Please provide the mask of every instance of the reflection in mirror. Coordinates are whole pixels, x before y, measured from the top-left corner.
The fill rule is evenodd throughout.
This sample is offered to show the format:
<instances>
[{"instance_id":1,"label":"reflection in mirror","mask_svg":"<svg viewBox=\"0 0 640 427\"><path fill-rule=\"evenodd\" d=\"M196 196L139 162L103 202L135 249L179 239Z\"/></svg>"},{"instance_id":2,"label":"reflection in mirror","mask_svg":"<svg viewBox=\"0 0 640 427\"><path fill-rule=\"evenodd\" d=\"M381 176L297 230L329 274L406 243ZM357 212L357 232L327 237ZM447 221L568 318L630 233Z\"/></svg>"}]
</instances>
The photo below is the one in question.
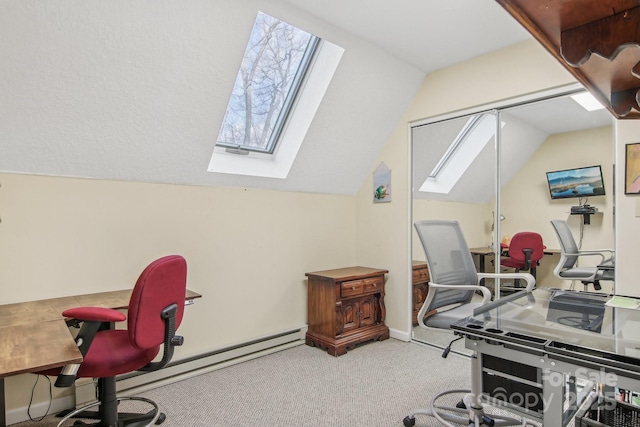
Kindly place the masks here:
<instances>
[{"instance_id":1,"label":"reflection in mirror","mask_svg":"<svg viewBox=\"0 0 640 427\"><path fill-rule=\"evenodd\" d=\"M613 119L605 109L588 112L568 95L556 97L502 109L496 111L412 126L412 222L422 219L453 219L459 221L466 240L474 255L478 269L492 270L501 268L495 265L493 248L498 252L501 241L507 247L515 233L527 231L540 234L546 247L544 255L535 271L537 286L583 289L582 284L560 279L553 274L560 257L560 245L550 223L553 219L566 220L577 243L584 249L614 248L613 194L614 170L614 140ZM605 187L605 196L551 200L546 172L594 165L601 165ZM423 330L416 325L416 314L428 292L425 254L412 226L413 293L414 321L413 336L415 340L443 347L448 344L453 335ZM463 144L453 150L453 159L448 160L457 170L453 185L446 178L430 177L457 138L467 133L472 125L481 130L486 120L491 121L494 133L499 127L498 146L492 134L482 147L468 148ZM586 204L595 207L598 212L589 216L590 224L586 224L582 215L571 214L572 207ZM613 293L613 282L602 282L602 292ZM452 351L465 352L462 345L455 345ZM438 186L430 181L440 181L448 184ZM501 288L508 290L510 284L502 282ZM499 172L496 167L499 152ZM585 259L581 265L590 265Z\"/></svg>"},{"instance_id":2,"label":"reflection in mirror","mask_svg":"<svg viewBox=\"0 0 640 427\"><path fill-rule=\"evenodd\" d=\"M506 219L501 222L501 240L507 243L517 233L527 231L540 234L546 247L545 253L535 271L538 286L568 288L583 290L583 284L560 279L553 274L560 259L560 244L550 221L558 219L567 221L577 243L581 249L614 248L614 138L613 119L609 112L603 108L591 111L584 108L569 95L500 110L500 119L503 124L501 135L501 173L500 212ZM589 167L599 165L603 175L604 195L583 195L574 190L575 197L556 199L551 198L547 172ZM576 206L591 205L598 212L587 217L572 213ZM580 257L580 267L594 266L598 264L598 257ZM613 281L602 281L602 292L613 293Z\"/></svg>"},{"instance_id":3,"label":"reflection in mirror","mask_svg":"<svg viewBox=\"0 0 640 427\"><path fill-rule=\"evenodd\" d=\"M487 248L491 241L490 232L491 218L496 190L496 153L495 146L496 114L491 112L467 116L412 128L412 145L413 221L425 219L453 219L459 222L468 245L472 248ZM412 226L413 292L413 323L417 323L417 313L425 299L428 291L428 273L424 251L415 230ZM451 334L414 327L414 339L445 347L452 338Z\"/></svg>"}]
</instances>

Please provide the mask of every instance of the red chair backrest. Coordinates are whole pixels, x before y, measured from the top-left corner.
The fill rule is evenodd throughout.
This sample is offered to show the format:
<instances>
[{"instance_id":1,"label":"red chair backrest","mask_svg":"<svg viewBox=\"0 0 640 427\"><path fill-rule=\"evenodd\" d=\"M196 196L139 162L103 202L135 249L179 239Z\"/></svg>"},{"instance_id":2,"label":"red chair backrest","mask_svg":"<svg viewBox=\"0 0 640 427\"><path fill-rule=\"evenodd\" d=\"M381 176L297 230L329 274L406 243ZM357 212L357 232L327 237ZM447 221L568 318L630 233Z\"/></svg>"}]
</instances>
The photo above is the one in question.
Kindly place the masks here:
<instances>
[{"instance_id":1,"label":"red chair backrest","mask_svg":"<svg viewBox=\"0 0 640 427\"><path fill-rule=\"evenodd\" d=\"M541 235L534 232L519 232L513 236L509 245L509 257L520 262L525 262L525 254L522 249L533 249L531 256L531 261L533 265L543 257L545 247Z\"/></svg>"},{"instance_id":2,"label":"red chair backrest","mask_svg":"<svg viewBox=\"0 0 640 427\"><path fill-rule=\"evenodd\" d=\"M180 324L183 316L186 292L186 278L187 268L185 259L178 255L171 255L156 260L147 266L138 279L131 295L128 313L128 329L131 342L140 348L149 348L160 345L164 342L165 323L161 316L163 309L173 304L177 304L176 323L176 330Z\"/></svg>"}]
</instances>

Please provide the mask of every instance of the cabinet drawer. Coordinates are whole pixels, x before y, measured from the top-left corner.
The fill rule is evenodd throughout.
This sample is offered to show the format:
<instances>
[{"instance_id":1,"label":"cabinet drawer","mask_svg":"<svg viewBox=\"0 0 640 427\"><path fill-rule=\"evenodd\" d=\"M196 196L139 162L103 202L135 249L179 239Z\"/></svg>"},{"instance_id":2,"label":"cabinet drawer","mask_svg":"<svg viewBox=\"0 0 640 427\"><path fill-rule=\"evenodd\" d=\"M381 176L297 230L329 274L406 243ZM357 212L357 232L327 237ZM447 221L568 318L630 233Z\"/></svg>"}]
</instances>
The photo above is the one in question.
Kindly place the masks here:
<instances>
[{"instance_id":1,"label":"cabinet drawer","mask_svg":"<svg viewBox=\"0 0 640 427\"><path fill-rule=\"evenodd\" d=\"M341 297L351 297L366 294L373 293L382 292L383 288L383 277L375 277L373 278L369 278L345 282L341 283Z\"/></svg>"},{"instance_id":2,"label":"cabinet drawer","mask_svg":"<svg viewBox=\"0 0 640 427\"><path fill-rule=\"evenodd\" d=\"M415 284L419 283L428 282L430 277L429 278L429 274L428 269L424 269L414 270L413 273L412 278L412 282Z\"/></svg>"}]
</instances>

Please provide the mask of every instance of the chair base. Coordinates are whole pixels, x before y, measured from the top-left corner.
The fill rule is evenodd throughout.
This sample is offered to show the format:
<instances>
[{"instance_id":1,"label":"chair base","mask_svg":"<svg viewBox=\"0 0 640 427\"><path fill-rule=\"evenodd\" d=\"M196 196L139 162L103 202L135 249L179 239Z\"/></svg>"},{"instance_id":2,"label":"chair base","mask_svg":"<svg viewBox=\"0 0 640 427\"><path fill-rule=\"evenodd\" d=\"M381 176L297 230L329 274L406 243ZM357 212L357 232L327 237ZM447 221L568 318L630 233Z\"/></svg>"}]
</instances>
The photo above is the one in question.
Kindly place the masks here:
<instances>
[{"instance_id":1,"label":"chair base","mask_svg":"<svg viewBox=\"0 0 640 427\"><path fill-rule=\"evenodd\" d=\"M525 427L531 425L526 419L494 415L485 413L483 406L477 407L473 407L472 403L474 399L473 395L470 390L450 390L439 394L432 399L429 409L424 409L415 411L403 419L403 425L406 427L413 427L415 424L415 415L425 415L433 417L445 426L454 427L457 425L474 427L514 426L521 426ZM454 407L449 407L435 404L437 400L444 396L452 394L459 394L461 393L465 394L463 400Z\"/></svg>"},{"instance_id":2,"label":"chair base","mask_svg":"<svg viewBox=\"0 0 640 427\"><path fill-rule=\"evenodd\" d=\"M101 419L99 412L91 411L86 410L101 405L101 402L95 402L79 408L66 414L57 425L57 427L62 427L65 422L72 418L96 419L100 420L95 423L85 423L77 420L73 425L104 427L149 427L163 422L166 418L165 414L160 412L157 404L150 399L139 397L118 398L118 403L125 400L140 401L150 404L154 408L146 413L118 413L118 418L115 424L104 423Z\"/></svg>"}]
</instances>

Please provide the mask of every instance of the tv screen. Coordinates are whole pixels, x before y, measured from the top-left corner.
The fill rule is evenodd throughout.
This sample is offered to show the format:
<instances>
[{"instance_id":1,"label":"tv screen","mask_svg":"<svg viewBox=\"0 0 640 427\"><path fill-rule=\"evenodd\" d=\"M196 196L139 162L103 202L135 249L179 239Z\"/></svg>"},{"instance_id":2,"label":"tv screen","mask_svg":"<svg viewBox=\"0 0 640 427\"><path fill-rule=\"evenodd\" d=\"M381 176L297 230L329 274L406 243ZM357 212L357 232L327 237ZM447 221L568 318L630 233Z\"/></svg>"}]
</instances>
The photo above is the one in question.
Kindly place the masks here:
<instances>
[{"instance_id":1,"label":"tv screen","mask_svg":"<svg viewBox=\"0 0 640 427\"><path fill-rule=\"evenodd\" d=\"M551 199L558 199L580 197L600 196L605 195L605 189L600 165L592 166L549 172L546 173Z\"/></svg>"}]
</instances>

